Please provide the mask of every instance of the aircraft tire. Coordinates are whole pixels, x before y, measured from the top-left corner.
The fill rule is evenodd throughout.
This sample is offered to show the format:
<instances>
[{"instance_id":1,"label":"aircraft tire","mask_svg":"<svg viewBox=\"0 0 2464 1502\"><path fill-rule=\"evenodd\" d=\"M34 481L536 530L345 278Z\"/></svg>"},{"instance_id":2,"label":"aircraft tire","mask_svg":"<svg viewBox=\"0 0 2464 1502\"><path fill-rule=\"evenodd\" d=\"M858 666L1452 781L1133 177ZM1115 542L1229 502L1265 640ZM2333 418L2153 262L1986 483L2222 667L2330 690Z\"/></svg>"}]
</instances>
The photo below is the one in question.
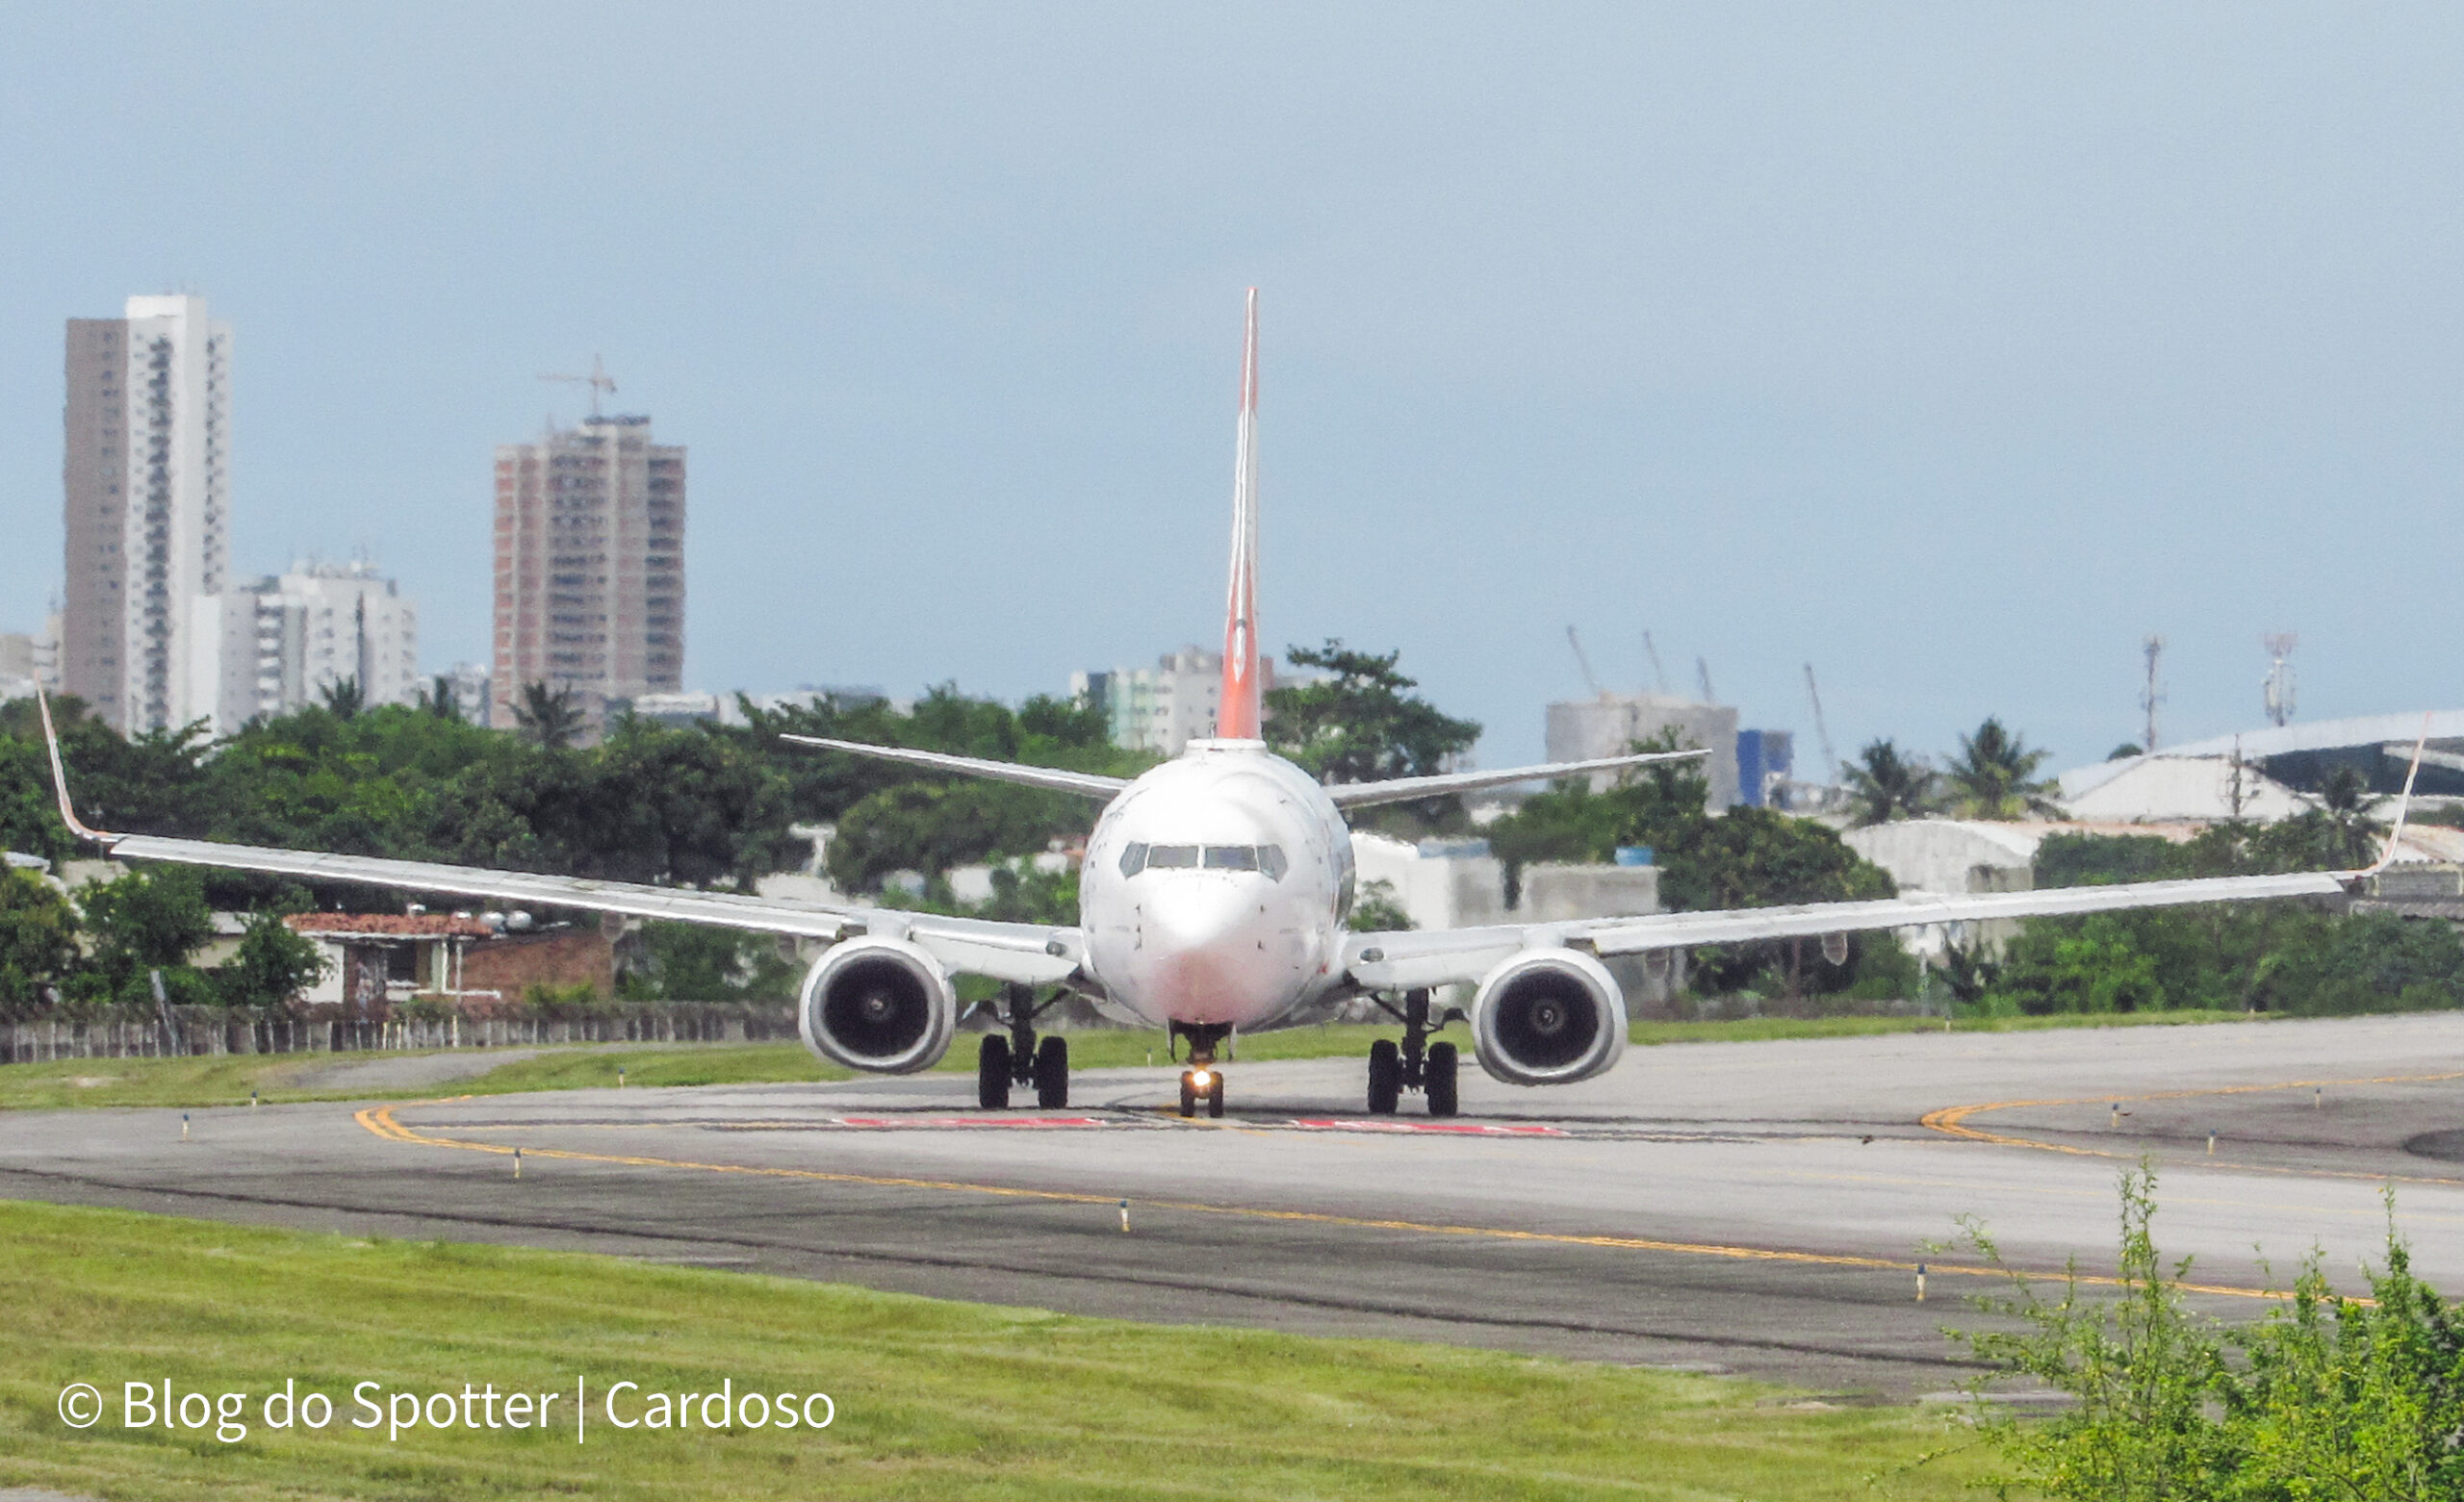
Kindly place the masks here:
<instances>
[{"instance_id":1,"label":"aircraft tire","mask_svg":"<svg viewBox=\"0 0 2464 1502\"><path fill-rule=\"evenodd\" d=\"M1401 1060L1399 1046L1391 1039L1378 1039L1373 1043L1369 1056L1367 1109L1372 1114L1395 1114L1399 1107L1401 1086Z\"/></svg>"},{"instance_id":2,"label":"aircraft tire","mask_svg":"<svg viewBox=\"0 0 2464 1502\"><path fill-rule=\"evenodd\" d=\"M1428 1114L1433 1117L1452 1117L1458 1113L1457 1077L1458 1073L1458 1051L1452 1043L1440 1042L1429 1046L1424 1065L1424 1086Z\"/></svg>"},{"instance_id":3,"label":"aircraft tire","mask_svg":"<svg viewBox=\"0 0 2464 1502\"><path fill-rule=\"evenodd\" d=\"M1008 1038L993 1032L983 1037L979 1053L979 1106L986 1109L1001 1109L1008 1107L1012 1082L1012 1063Z\"/></svg>"},{"instance_id":4,"label":"aircraft tire","mask_svg":"<svg viewBox=\"0 0 2464 1502\"><path fill-rule=\"evenodd\" d=\"M1219 1069L1213 1073L1207 1094L1207 1106L1209 1118L1220 1118L1224 1113L1224 1095L1225 1089L1223 1073Z\"/></svg>"},{"instance_id":5,"label":"aircraft tire","mask_svg":"<svg viewBox=\"0 0 2464 1502\"><path fill-rule=\"evenodd\" d=\"M1046 1109L1065 1108L1068 1103L1068 1052L1066 1039L1057 1036L1046 1036L1040 1040L1035 1056L1034 1079L1039 1108Z\"/></svg>"},{"instance_id":6,"label":"aircraft tire","mask_svg":"<svg viewBox=\"0 0 2464 1502\"><path fill-rule=\"evenodd\" d=\"M1186 1070L1181 1078L1180 1090L1179 1114L1184 1118L1194 1117L1198 1094L1190 1074Z\"/></svg>"}]
</instances>

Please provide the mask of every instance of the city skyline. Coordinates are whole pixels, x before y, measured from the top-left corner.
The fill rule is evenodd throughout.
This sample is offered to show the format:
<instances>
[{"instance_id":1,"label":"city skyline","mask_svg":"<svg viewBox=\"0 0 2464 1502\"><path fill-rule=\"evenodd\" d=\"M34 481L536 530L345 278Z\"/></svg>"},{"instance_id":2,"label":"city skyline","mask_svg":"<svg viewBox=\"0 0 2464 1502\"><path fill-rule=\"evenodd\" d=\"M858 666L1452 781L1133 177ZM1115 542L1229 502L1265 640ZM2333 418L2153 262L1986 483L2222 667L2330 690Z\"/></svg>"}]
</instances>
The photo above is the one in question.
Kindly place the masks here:
<instances>
[{"instance_id":1,"label":"city skyline","mask_svg":"<svg viewBox=\"0 0 2464 1502\"><path fill-rule=\"evenodd\" d=\"M59 581L60 320L141 289L193 287L243 330L234 557L372 551L421 598L433 661L488 657L488 448L583 404L537 378L603 352L624 396L696 448L691 686L941 682L1015 700L1087 663L1136 661L1211 629L1231 421L1239 289L1263 289L1263 633L1270 648L1338 637L1402 656L1436 703L1488 725L1484 762L1538 755L1544 704L1583 691L1561 633L1578 624L1611 687L1649 684L1643 630L1676 662L1699 653L1754 724L1810 730L1801 668L1814 661L1838 745L1884 734L1937 751L1994 712L2076 765L2138 735L2141 641L2165 636L2169 739L2257 726L2266 634L2298 631L2302 715L2322 719L2454 701L2464 649L2446 629L2440 546L2391 546L2386 524L2438 523L2464 474L2464 283L2452 274L2464 25L2427 7L2347 19L2272 7L2040 15L1796 10L1751 19L1577 10L1511 21L1468 11L939 24L755 10L735 28L603 26L601 11L452 12L420 19L66 13L28 18L0 104L22 137L60 141L26 166L0 267L0 514L28 546L0 550L0 626L33 630ZM990 534L1001 547L937 556L942 539ZM654 106L594 114L610 88Z\"/></svg>"}]
</instances>

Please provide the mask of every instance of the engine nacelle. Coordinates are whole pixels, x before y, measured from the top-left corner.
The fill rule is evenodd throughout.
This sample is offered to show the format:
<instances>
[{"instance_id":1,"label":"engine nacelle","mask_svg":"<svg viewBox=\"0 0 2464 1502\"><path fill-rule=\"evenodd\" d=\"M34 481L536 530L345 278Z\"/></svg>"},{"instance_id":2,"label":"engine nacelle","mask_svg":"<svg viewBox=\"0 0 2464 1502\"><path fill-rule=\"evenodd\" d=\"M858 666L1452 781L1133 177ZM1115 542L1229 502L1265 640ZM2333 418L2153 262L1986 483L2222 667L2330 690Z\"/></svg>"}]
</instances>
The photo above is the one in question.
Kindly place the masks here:
<instances>
[{"instance_id":1,"label":"engine nacelle","mask_svg":"<svg viewBox=\"0 0 2464 1502\"><path fill-rule=\"evenodd\" d=\"M854 1069L881 1073L910 1073L931 1068L946 1053L956 1031L958 1012L955 992L947 974L929 953L903 939L862 935L833 946L811 967L800 992L799 1016L803 1040L812 1052Z\"/></svg>"},{"instance_id":2,"label":"engine nacelle","mask_svg":"<svg viewBox=\"0 0 2464 1502\"><path fill-rule=\"evenodd\" d=\"M1480 983L1470 1014L1476 1056L1483 1070L1502 1082L1528 1085L1571 1083L1601 1074L1618 1062L1627 1042L1628 1029L1622 989L1596 957L1567 948L1527 951L1500 963Z\"/></svg>"}]
</instances>

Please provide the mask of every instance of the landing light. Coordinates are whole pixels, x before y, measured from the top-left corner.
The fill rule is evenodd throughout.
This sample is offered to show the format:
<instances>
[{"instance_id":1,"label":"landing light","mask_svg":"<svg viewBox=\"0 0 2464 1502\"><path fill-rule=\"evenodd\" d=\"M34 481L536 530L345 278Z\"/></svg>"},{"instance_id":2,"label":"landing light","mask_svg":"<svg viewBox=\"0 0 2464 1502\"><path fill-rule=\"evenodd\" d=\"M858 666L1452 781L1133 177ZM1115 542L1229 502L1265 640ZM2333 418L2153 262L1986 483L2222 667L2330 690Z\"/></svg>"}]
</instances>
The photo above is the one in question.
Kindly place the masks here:
<instances>
[{"instance_id":1,"label":"landing light","mask_svg":"<svg viewBox=\"0 0 2464 1502\"><path fill-rule=\"evenodd\" d=\"M1209 1071L1202 1069L1193 1070L1191 1078L1193 1085L1199 1089L1205 1089L1211 1082L1212 1078Z\"/></svg>"}]
</instances>

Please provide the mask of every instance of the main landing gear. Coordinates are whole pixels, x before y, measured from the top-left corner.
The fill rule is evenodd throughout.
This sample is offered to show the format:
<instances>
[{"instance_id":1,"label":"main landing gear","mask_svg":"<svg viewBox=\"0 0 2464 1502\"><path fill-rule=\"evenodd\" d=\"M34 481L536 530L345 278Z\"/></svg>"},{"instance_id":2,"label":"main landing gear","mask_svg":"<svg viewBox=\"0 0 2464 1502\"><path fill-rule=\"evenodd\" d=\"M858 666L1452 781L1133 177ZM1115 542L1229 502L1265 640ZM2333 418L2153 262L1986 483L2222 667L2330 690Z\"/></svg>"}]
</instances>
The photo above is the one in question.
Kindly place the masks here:
<instances>
[{"instance_id":1,"label":"main landing gear","mask_svg":"<svg viewBox=\"0 0 2464 1502\"><path fill-rule=\"evenodd\" d=\"M1424 1090L1431 1117L1453 1117L1458 1111L1457 1082L1458 1051L1451 1042L1429 1043L1430 1034L1451 1022L1464 1020L1462 1011L1449 1007L1432 1022L1429 989L1419 988L1406 991L1401 1011L1373 996L1373 1002L1405 1026L1401 1045L1382 1038L1373 1044L1369 1057L1367 1107L1371 1114L1393 1114L1398 1112L1401 1092L1407 1088Z\"/></svg>"},{"instance_id":2,"label":"main landing gear","mask_svg":"<svg viewBox=\"0 0 2464 1502\"><path fill-rule=\"evenodd\" d=\"M1058 1110L1068 1104L1068 1052L1065 1038L1047 1035L1039 1040L1033 1022L1059 998L1036 1004L1031 986L1013 983L1004 986L1003 1007L1008 1031L986 1034L979 1050L979 1105L987 1109L1007 1108L1013 1085L1035 1087L1038 1107Z\"/></svg>"},{"instance_id":3,"label":"main landing gear","mask_svg":"<svg viewBox=\"0 0 2464 1502\"><path fill-rule=\"evenodd\" d=\"M1169 1035L1174 1041L1185 1037L1190 1045L1189 1063L1180 1080L1179 1114L1184 1117L1194 1117L1202 1100L1210 1118L1220 1118L1224 1111L1224 1080L1222 1072L1216 1064L1215 1049L1232 1035L1229 1024L1186 1024L1172 1023Z\"/></svg>"}]
</instances>

